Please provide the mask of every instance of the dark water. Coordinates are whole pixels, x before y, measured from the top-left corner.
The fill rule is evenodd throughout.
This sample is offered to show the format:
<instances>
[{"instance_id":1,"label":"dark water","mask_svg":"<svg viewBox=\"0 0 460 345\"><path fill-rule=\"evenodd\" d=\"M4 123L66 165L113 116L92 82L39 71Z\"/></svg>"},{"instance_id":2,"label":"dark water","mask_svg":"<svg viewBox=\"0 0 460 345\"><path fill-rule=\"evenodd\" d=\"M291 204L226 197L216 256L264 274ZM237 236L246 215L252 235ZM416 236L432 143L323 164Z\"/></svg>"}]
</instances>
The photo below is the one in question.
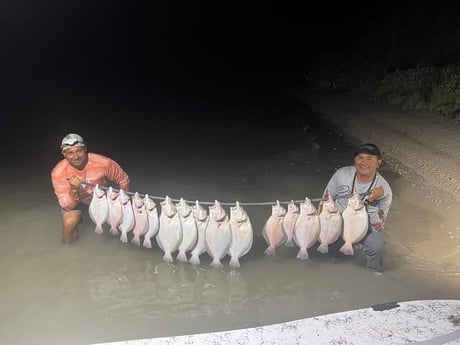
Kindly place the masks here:
<instances>
[{"instance_id":1,"label":"dark water","mask_svg":"<svg viewBox=\"0 0 460 345\"><path fill-rule=\"evenodd\" d=\"M123 243L106 232L103 236L94 235L94 225L87 216L81 227L82 237L70 246L61 244L60 213L50 185L49 172L60 158L59 141L68 132L78 132L86 139L89 150L110 156L123 166L132 179L131 190L155 196L183 197L189 200L232 202L269 202L318 197L335 169L351 162L352 147L312 115L307 105L299 103L284 90L260 85L256 88L222 85L191 87L186 83L175 87L147 85L128 87L94 87L38 92L22 104L12 100L2 127L8 146L4 146L3 197L0 205L2 293L0 299L0 339L7 344L84 344L233 329L263 325L364 307L384 302L432 298L459 298L458 289L423 272L411 274L401 257L388 258L386 274L378 277L365 269L363 258L335 259L311 249L309 262L296 259L297 248L280 247L273 258L263 255L266 245L260 231L271 210L270 206L246 206L254 228L254 244L250 252L240 260L241 267L237 272L228 269L228 257L223 259L224 269L210 269L210 257L202 255L202 265L195 267L185 263L165 264L159 248L146 249ZM390 182L398 179L389 175Z\"/></svg>"}]
</instances>

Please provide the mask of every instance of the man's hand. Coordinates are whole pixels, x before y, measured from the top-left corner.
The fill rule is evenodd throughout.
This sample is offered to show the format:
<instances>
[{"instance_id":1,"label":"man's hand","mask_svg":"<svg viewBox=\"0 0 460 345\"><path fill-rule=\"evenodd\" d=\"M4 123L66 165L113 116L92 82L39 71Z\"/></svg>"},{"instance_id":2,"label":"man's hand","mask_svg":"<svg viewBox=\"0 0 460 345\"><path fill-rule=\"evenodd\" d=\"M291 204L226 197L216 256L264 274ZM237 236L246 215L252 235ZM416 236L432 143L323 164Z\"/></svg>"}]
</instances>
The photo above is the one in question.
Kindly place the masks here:
<instances>
[{"instance_id":1,"label":"man's hand","mask_svg":"<svg viewBox=\"0 0 460 345\"><path fill-rule=\"evenodd\" d=\"M384 196L384 191L383 187L377 187L372 189L368 197L368 201L372 202L379 199Z\"/></svg>"},{"instance_id":2,"label":"man's hand","mask_svg":"<svg viewBox=\"0 0 460 345\"><path fill-rule=\"evenodd\" d=\"M67 180L72 188L70 189L79 190L81 184L81 180L76 176L71 176L73 177L67 178Z\"/></svg>"},{"instance_id":3,"label":"man's hand","mask_svg":"<svg viewBox=\"0 0 460 345\"><path fill-rule=\"evenodd\" d=\"M66 178L70 185L70 189L71 188L69 193L72 198L76 200L78 200L79 196L79 190L81 185L81 181L77 176L73 176L69 178Z\"/></svg>"}]
</instances>

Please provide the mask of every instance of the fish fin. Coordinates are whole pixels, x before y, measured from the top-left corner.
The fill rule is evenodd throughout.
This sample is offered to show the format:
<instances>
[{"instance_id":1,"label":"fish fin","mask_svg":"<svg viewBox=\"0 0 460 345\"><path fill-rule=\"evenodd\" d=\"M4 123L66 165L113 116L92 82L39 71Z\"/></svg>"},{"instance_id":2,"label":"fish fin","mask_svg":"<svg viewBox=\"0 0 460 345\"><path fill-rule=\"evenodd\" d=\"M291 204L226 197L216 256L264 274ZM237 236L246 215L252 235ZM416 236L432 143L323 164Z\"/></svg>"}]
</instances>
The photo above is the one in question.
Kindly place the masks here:
<instances>
[{"instance_id":1,"label":"fish fin","mask_svg":"<svg viewBox=\"0 0 460 345\"><path fill-rule=\"evenodd\" d=\"M346 255L354 255L354 253L352 243L346 243L340 248L340 252L344 253Z\"/></svg>"},{"instance_id":2,"label":"fish fin","mask_svg":"<svg viewBox=\"0 0 460 345\"><path fill-rule=\"evenodd\" d=\"M123 243L127 243L128 241L127 237L127 233L125 233L123 232L120 237L121 242Z\"/></svg>"},{"instance_id":3,"label":"fish fin","mask_svg":"<svg viewBox=\"0 0 460 345\"><path fill-rule=\"evenodd\" d=\"M118 236L119 233L118 229L117 229L113 227L111 227L110 231L110 235L111 234L114 236Z\"/></svg>"},{"instance_id":4,"label":"fish fin","mask_svg":"<svg viewBox=\"0 0 460 345\"><path fill-rule=\"evenodd\" d=\"M318 246L317 250L322 253L324 253L322 254L328 253L328 245L325 241L324 243L322 243Z\"/></svg>"},{"instance_id":5,"label":"fish fin","mask_svg":"<svg viewBox=\"0 0 460 345\"><path fill-rule=\"evenodd\" d=\"M309 258L308 252L306 248L300 248L300 249L297 255L297 258L301 260L308 260Z\"/></svg>"},{"instance_id":6,"label":"fish fin","mask_svg":"<svg viewBox=\"0 0 460 345\"><path fill-rule=\"evenodd\" d=\"M264 225L261 232L262 236L265 240L268 244L269 242L269 241L266 234L266 225Z\"/></svg>"}]
</instances>

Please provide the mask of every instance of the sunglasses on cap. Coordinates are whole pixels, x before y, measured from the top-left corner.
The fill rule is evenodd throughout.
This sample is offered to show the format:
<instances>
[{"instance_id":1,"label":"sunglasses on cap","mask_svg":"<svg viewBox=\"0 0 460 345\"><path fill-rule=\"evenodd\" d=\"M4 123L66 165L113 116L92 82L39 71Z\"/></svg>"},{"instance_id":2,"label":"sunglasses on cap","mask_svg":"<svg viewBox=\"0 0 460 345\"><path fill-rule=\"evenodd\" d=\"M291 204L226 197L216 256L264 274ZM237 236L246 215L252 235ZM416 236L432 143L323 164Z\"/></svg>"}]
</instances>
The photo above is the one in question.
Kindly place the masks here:
<instances>
[{"instance_id":1,"label":"sunglasses on cap","mask_svg":"<svg viewBox=\"0 0 460 345\"><path fill-rule=\"evenodd\" d=\"M76 146L85 146L85 142L82 140L77 138L67 137L62 141L61 148L63 150L66 148Z\"/></svg>"}]
</instances>

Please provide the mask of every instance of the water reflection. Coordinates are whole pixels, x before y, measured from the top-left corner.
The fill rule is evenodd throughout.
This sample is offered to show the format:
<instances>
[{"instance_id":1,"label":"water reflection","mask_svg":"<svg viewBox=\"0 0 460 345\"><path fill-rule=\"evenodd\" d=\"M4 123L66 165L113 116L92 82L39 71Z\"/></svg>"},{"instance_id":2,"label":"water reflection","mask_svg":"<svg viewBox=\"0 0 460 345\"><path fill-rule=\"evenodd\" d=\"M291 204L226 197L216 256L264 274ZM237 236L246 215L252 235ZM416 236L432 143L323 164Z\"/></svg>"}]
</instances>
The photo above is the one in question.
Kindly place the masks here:
<instances>
[{"instance_id":1,"label":"water reflection","mask_svg":"<svg viewBox=\"0 0 460 345\"><path fill-rule=\"evenodd\" d=\"M128 264L120 266L117 271L98 275L88 281L88 291L93 301L110 317L114 317L132 314L145 319L155 319L167 314L173 317L178 317L194 318L203 316L210 317L214 315L238 315L246 313L247 307L249 309L247 284L241 273L234 270L226 271L222 269L207 268L179 263L175 264L163 262L155 264L151 261L145 261L141 270L134 270L129 268Z\"/></svg>"}]
</instances>

